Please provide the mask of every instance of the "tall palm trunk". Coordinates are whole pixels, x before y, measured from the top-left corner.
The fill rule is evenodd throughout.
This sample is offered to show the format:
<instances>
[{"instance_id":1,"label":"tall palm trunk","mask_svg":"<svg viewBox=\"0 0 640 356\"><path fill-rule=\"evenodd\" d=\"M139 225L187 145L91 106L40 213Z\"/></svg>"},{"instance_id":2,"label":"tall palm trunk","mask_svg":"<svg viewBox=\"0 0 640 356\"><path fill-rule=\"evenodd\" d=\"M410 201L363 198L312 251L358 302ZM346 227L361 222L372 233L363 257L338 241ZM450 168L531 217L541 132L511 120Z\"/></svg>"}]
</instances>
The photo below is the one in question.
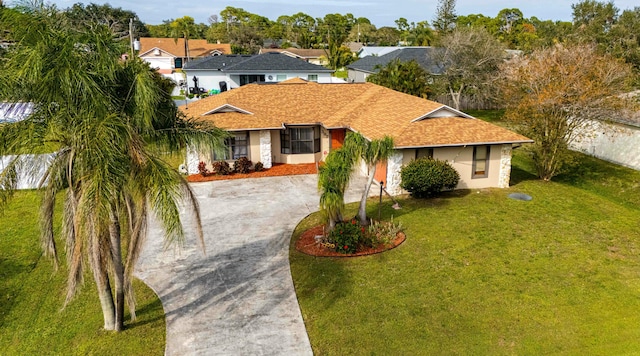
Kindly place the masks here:
<instances>
[{"instance_id":1,"label":"tall palm trunk","mask_svg":"<svg viewBox=\"0 0 640 356\"><path fill-rule=\"evenodd\" d=\"M104 330L114 330L115 326L114 303L108 274L106 266L104 262L99 243L95 240L91 245L91 265L98 292L100 302L103 314L104 322Z\"/></svg>"},{"instance_id":2,"label":"tall palm trunk","mask_svg":"<svg viewBox=\"0 0 640 356\"><path fill-rule=\"evenodd\" d=\"M114 270L115 290L116 301L115 306L115 331L121 331L124 329L124 302L125 298L124 287L124 268L122 256L121 241L121 228L117 212L115 206L112 206L110 212L110 220L109 229L111 252Z\"/></svg>"},{"instance_id":3,"label":"tall palm trunk","mask_svg":"<svg viewBox=\"0 0 640 356\"><path fill-rule=\"evenodd\" d=\"M366 202L369 195L369 192L374 180L376 169L375 163L370 170L368 179L365 185L363 195L362 195L359 207L358 216L361 225L365 226L369 224L366 213Z\"/></svg>"}]
</instances>

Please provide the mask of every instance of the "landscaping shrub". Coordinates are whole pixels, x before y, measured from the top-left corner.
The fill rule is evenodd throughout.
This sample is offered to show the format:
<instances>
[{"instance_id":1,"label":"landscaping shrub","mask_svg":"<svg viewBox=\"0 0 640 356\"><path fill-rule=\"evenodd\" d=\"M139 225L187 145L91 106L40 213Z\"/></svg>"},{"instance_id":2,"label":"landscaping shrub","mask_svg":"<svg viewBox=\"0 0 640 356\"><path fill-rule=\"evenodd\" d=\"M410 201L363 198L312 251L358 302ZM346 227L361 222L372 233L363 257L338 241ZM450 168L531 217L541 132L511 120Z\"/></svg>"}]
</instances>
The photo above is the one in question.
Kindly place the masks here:
<instances>
[{"instance_id":1,"label":"landscaping shrub","mask_svg":"<svg viewBox=\"0 0 640 356\"><path fill-rule=\"evenodd\" d=\"M365 240L367 245L371 247L375 247L381 244L389 244L395 240L399 233L403 232L404 228L400 222L394 222L393 216L390 221L378 222L380 221L372 221L368 227L365 236Z\"/></svg>"},{"instance_id":2,"label":"landscaping shrub","mask_svg":"<svg viewBox=\"0 0 640 356\"><path fill-rule=\"evenodd\" d=\"M224 161L215 161L217 162L213 162L212 167L213 165L213 173L219 175L227 175L231 173L231 168L228 162Z\"/></svg>"},{"instance_id":3,"label":"landscaping shrub","mask_svg":"<svg viewBox=\"0 0 640 356\"><path fill-rule=\"evenodd\" d=\"M210 175L210 173L206 167L206 163L202 161L198 163L198 171L201 175L205 177L209 175Z\"/></svg>"},{"instance_id":4,"label":"landscaping shrub","mask_svg":"<svg viewBox=\"0 0 640 356\"><path fill-rule=\"evenodd\" d=\"M246 157L239 157L234 163L234 171L238 173L242 173L244 174L249 173L250 168L252 164L252 162Z\"/></svg>"},{"instance_id":5,"label":"landscaping shrub","mask_svg":"<svg viewBox=\"0 0 640 356\"><path fill-rule=\"evenodd\" d=\"M356 219L352 219L351 221L338 223L330 233L328 238L331 243L335 244L335 250L341 253L348 254L355 253L359 244L363 241L365 228L361 226Z\"/></svg>"},{"instance_id":6,"label":"landscaping shrub","mask_svg":"<svg viewBox=\"0 0 640 356\"><path fill-rule=\"evenodd\" d=\"M434 195L445 189L449 190L456 187L460 179L459 173L446 161L436 160L429 158L421 158L411 162L401 169L401 187L409 192L414 196L420 198Z\"/></svg>"},{"instance_id":7,"label":"landscaping shrub","mask_svg":"<svg viewBox=\"0 0 640 356\"><path fill-rule=\"evenodd\" d=\"M257 172L259 172L264 170L264 166L262 162L258 161L259 162L256 162L254 166L254 170Z\"/></svg>"}]
</instances>

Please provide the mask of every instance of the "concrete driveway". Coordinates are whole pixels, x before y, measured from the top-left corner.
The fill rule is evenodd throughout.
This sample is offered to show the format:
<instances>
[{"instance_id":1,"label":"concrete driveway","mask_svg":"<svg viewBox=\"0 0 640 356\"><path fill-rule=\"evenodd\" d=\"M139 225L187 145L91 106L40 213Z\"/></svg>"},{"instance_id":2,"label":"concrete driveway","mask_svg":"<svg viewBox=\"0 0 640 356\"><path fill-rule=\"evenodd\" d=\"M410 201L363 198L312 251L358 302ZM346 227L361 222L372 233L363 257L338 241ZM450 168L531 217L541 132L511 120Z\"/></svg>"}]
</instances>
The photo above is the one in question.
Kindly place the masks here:
<instances>
[{"instance_id":1,"label":"concrete driveway","mask_svg":"<svg viewBox=\"0 0 640 356\"><path fill-rule=\"evenodd\" d=\"M318 210L317 175L312 175L292 176L220 181L192 184L200 205L206 248L206 256L200 249L192 229L193 225L188 216L183 216L187 231L187 244L180 250L163 250L162 232L156 222L151 223L147 240L135 274L157 293L163 305L166 317L167 336L166 355L311 355L312 351L300 311L292 281L288 257L289 239L297 223L308 214ZM365 180L359 176L352 185L361 189L349 189L348 201L357 201Z\"/></svg>"}]
</instances>

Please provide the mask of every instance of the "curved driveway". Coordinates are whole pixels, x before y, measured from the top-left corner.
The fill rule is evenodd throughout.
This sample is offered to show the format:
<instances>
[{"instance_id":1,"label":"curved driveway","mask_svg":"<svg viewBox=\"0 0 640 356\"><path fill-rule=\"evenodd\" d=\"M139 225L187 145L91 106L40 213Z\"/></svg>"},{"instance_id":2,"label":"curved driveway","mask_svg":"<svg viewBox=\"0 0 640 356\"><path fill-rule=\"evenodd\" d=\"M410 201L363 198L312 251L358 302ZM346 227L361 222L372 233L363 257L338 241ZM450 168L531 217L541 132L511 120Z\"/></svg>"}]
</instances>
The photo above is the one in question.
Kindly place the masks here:
<instances>
[{"instance_id":1,"label":"curved driveway","mask_svg":"<svg viewBox=\"0 0 640 356\"><path fill-rule=\"evenodd\" d=\"M308 214L318 210L317 175L292 176L220 181L192 184L200 205L207 255L203 254L195 238L190 219L182 214L187 233L187 243L183 249L163 251L162 230L155 221L150 224L148 238L137 266L135 274L157 293L163 305L166 317L167 336L166 355L311 355L312 351L302 318L292 282L288 257L289 239L297 223ZM349 189L348 201L358 201L360 189ZM356 187L364 186L363 178L358 177Z\"/></svg>"}]
</instances>

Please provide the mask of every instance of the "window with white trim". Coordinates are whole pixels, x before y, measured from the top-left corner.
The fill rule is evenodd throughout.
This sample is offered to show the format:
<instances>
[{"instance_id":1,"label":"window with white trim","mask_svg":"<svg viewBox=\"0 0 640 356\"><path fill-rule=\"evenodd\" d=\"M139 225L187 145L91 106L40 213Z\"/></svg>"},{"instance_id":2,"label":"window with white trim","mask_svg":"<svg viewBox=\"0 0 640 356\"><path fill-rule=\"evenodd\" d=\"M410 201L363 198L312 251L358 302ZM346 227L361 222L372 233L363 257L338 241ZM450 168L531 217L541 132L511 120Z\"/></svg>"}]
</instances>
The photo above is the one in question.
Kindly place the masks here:
<instances>
[{"instance_id":1,"label":"window with white trim","mask_svg":"<svg viewBox=\"0 0 640 356\"><path fill-rule=\"evenodd\" d=\"M287 79L287 75L285 74L278 74L276 77L276 81L278 82L285 81Z\"/></svg>"},{"instance_id":2,"label":"window with white trim","mask_svg":"<svg viewBox=\"0 0 640 356\"><path fill-rule=\"evenodd\" d=\"M318 80L318 75L316 74L309 74L307 78L308 81L311 82L317 82Z\"/></svg>"},{"instance_id":3,"label":"window with white trim","mask_svg":"<svg viewBox=\"0 0 640 356\"><path fill-rule=\"evenodd\" d=\"M281 133L281 153L286 154L307 154L320 152L320 131L319 127L293 127L285 129Z\"/></svg>"},{"instance_id":4,"label":"window with white trim","mask_svg":"<svg viewBox=\"0 0 640 356\"><path fill-rule=\"evenodd\" d=\"M473 171L472 178L484 178L488 177L489 160L490 152L490 146L474 146L473 157Z\"/></svg>"}]
</instances>

